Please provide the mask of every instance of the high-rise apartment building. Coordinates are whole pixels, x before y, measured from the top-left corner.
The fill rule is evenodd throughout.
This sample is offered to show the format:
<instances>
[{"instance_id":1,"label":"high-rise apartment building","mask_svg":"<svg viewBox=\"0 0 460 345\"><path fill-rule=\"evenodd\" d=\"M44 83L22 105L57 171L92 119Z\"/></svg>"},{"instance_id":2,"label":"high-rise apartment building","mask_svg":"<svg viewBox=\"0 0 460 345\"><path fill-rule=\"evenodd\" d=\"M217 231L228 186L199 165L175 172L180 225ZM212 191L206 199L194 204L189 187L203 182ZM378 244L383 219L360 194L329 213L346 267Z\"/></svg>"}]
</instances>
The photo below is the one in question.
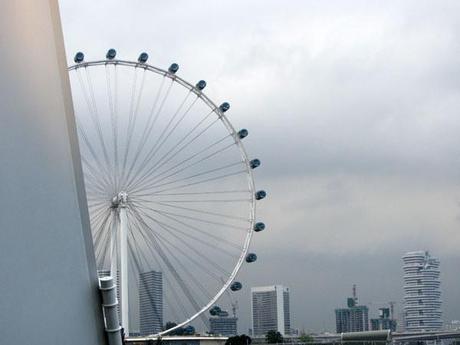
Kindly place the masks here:
<instances>
[{"instance_id":1,"label":"high-rise apartment building","mask_svg":"<svg viewBox=\"0 0 460 345\"><path fill-rule=\"evenodd\" d=\"M154 334L162 330L163 322L163 288L162 273L155 271L147 271L149 272L139 273L139 330L141 335L147 335Z\"/></svg>"},{"instance_id":2,"label":"high-rise apartment building","mask_svg":"<svg viewBox=\"0 0 460 345\"><path fill-rule=\"evenodd\" d=\"M348 332L369 331L368 307L363 305L358 305L358 300L356 296L356 287L354 284L353 289L353 297L347 298L347 308L341 308L335 309L336 323L336 333Z\"/></svg>"},{"instance_id":3,"label":"high-rise apartment building","mask_svg":"<svg viewBox=\"0 0 460 345\"><path fill-rule=\"evenodd\" d=\"M290 334L290 330L291 326L290 321L289 298L289 288L279 285L272 285L274 286L256 287L251 288L251 300L252 322L252 328L253 336L265 336L269 330L277 331L284 335Z\"/></svg>"},{"instance_id":4,"label":"high-rise apartment building","mask_svg":"<svg viewBox=\"0 0 460 345\"><path fill-rule=\"evenodd\" d=\"M441 329L442 323L440 280L440 272L439 267L440 263L438 259L430 256L429 252L425 251L416 251L406 253L403 257L404 285L404 319L406 331L431 331Z\"/></svg>"}]
</instances>

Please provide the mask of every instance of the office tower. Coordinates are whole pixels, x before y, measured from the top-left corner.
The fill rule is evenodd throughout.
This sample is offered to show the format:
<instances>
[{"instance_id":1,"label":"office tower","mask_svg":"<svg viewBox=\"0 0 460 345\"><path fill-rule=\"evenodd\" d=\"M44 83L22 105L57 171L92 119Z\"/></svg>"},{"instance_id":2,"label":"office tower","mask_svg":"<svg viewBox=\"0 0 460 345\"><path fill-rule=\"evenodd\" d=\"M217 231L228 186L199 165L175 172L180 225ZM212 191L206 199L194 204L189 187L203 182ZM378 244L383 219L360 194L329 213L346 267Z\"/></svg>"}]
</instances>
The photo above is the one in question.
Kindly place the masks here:
<instances>
[{"instance_id":1,"label":"office tower","mask_svg":"<svg viewBox=\"0 0 460 345\"><path fill-rule=\"evenodd\" d=\"M353 289L353 297L347 298L347 308L341 308L335 309L336 323L336 329L337 333L348 332L352 332L365 331L369 330L368 319L368 306L358 305L358 299L356 295L356 287L354 284Z\"/></svg>"},{"instance_id":2,"label":"office tower","mask_svg":"<svg viewBox=\"0 0 460 345\"><path fill-rule=\"evenodd\" d=\"M237 335L237 320L239 320L235 317L229 317L228 311L219 311L215 317L209 318L210 329L210 333L216 335L228 336L232 336Z\"/></svg>"},{"instance_id":3,"label":"office tower","mask_svg":"<svg viewBox=\"0 0 460 345\"><path fill-rule=\"evenodd\" d=\"M265 336L268 331L278 331L283 335L290 334L290 327L289 294L289 288L279 285L273 285L275 286L257 287L251 288L251 298L252 324L253 336Z\"/></svg>"},{"instance_id":4,"label":"office tower","mask_svg":"<svg viewBox=\"0 0 460 345\"><path fill-rule=\"evenodd\" d=\"M163 292L162 273L155 271L150 271L139 274L139 309L140 335L149 335L161 331L163 323Z\"/></svg>"},{"instance_id":5,"label":"office tower","mask_svg":"<svg viewBox=\"0 0 460 345\"><path fill-rule=\"evenodd\" d=\"M442 329L442 322L441 301L439 259L430 256L429 252L425 251L416 251L406 253L403 257L404 285L404 311L405 327L406 331L430 331Z\"/></svg>"}]
</instances>

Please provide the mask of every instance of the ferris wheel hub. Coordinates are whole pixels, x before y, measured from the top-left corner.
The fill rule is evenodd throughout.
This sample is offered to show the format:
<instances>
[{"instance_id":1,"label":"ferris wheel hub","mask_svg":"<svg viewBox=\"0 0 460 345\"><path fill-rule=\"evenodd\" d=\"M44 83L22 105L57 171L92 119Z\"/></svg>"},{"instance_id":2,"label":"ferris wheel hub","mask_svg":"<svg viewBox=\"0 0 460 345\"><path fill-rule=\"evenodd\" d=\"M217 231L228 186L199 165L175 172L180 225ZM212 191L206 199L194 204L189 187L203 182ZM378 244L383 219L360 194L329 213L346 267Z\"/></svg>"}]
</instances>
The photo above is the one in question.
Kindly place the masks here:
<instances>
[{"instance_id":1,"label":"ferris wheel hub","mask_svg":"<svg viewBox=\"0 0 460 345\"><path fill-rule=\"evenodd\" d=\"M112 198L112 208L124 208L127 206L128 200L128 196L127 192L122 191Z\"/></svg>"}]
</instances>

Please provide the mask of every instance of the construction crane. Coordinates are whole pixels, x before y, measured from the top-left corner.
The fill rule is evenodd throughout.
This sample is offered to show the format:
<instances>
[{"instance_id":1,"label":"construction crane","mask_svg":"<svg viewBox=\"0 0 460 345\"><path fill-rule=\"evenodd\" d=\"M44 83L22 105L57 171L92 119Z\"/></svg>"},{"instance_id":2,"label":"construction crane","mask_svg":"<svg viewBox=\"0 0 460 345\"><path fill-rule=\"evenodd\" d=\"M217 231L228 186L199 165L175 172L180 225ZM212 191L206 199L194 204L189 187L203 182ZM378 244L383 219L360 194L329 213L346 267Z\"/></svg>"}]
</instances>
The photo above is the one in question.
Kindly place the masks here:
<instances>
[{"instance_id":1,"label":"construction crane","mask_svg":"<svg viewBox=\"0 0 460 345\"><path fill-rule=\"evenodd\" d=\"M390 318L393 319L394 319L394 308L397 303L396 301L390 301L384 302L378 301L374 302L376 301L367 303L367 305L389 305L390 307Z\"/></svg>"},{"instance_id":2,"label":"construction crane","mask_svg":"<svg viewBox=\"0 0 460 345\"><path fill-rule=\"evenodd\" d=\"M232 314L235 319L236 317L236 313L238 309L238 302L237 300L233 300L232 296L229 290L227 289L226 288L226 292L229 299L232 310ZM220 279L224 282L223 278Z\"/></svg>"}]
</instances>

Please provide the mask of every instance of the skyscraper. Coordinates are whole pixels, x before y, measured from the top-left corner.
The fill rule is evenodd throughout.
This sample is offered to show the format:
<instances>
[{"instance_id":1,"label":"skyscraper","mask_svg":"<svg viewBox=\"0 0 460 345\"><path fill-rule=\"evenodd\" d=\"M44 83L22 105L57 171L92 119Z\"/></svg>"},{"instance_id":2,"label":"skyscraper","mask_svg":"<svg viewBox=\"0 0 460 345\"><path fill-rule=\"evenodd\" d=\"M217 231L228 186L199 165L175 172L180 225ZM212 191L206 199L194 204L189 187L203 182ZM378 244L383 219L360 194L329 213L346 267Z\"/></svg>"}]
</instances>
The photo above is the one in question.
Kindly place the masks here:
<instances>
[{"instance_id":1,"label":"skyscraper","mask_svg":"<svg viewBox=\"0 0 460 345\"><path fill-rule=\"evenodd\" d=\"M406 253L403 257L404 285L405 296L404 297L404 313L405 327L406 331L426 331L439 330L442 326L442 322L441 318L442 314L441 309L440 273L439 268L440 263L438 259L430 256L429 251L415 251Z\"/></svg>"},{"instance_id":2,"label":"skyscraper","mask_svg":"<svg viewBox=\"0 0 460 345\"><path fill-rule=\"evenodd\" d=\"M139 274L139 309L140 335L149 335L161 331L163 323L163 294L162 273L155 271L150 271Z\"/></svg>"},{"instance_id":3,"label":"skyscraper","mask_svg":"<svg viewBox=\"0 0 460 345\"><path fill-rule=\"evenodd\" d=\"M356 287L354 284L353 289L353 297L347 298L347 308L341 308L335 309L336 321L336 329L337 333L348 332L352 332L365 331L369 330L368 311L368 307L363 305L358 305L358 300L356 296Z\"/></svg>"},{"instance_id":4,"label":"skyscraper","mask_svg":"<svg viewBox=\"0 0 460 345\"><path fill-rule=\"evenodd\" d=\"M290 334L290 326L289 293L289 288L279 285L273 285L275 286L257 287L251 288L251 298L252 324L253 336L265 336L268 331L278 331L283 335Z\"/></svg>"}]
</instances>

